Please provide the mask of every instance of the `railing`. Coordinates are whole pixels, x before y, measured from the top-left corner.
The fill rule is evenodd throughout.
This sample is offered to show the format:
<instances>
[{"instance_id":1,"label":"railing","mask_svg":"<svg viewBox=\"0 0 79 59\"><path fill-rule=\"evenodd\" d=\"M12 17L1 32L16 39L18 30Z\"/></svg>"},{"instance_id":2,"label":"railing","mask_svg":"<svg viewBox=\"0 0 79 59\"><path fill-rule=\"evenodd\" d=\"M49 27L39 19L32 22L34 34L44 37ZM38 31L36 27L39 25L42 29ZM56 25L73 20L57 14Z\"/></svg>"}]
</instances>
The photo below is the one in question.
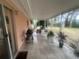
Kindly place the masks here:
<instances>
[{"instance_id":1,"label":"railing","mask_svg":"<svg viewBox=\"0 0 79 59\"><path fill-rule=\"evenodd\" d=\"M77 47L78 41L71 39L73 38L67 37L67 44L69 44L72 48L76 49Z\"/></svg>"},{"instance_id":2,"label":"railing","mask_svg":"<svg viewBox=\"0 0 79 59\"><path fill-rule=\"evenodd\" d=\"M75 49L77 48L77 43L78 45L79 41L77 41L68 36L66 38L66 42L64 43L66 43L70 46ZM56 32L55 34L56 38L59 38Z\"/></svg>"}]
</instances>

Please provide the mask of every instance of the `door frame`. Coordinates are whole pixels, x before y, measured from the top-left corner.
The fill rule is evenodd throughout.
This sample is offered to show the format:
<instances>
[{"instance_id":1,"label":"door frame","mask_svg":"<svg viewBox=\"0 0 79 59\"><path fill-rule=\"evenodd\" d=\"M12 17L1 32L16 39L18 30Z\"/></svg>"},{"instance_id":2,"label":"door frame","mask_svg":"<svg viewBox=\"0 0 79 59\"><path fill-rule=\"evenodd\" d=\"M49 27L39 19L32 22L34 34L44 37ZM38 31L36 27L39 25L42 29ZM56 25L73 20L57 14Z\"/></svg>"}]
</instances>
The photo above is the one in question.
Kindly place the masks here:
<instances>
[{"instance_id":1,"label":"door frame","mask_svg":"<svg viewBox=\"0 0 79 59\"><path fill-rule=\"evenodd\" d=\"M8 23L10 24L7 24L7 27L9 27L11 39L12 49L13 56L15 56L15 55L17 51L17 44L15 32L16 32L15 23L15 16L14 18L15 14L14 15L15 12L14 11L5 6L4 5L5 11L5 15L7 10L8 12L10 15L11 16L7 15L5 16L6 19L6 16L7 16L9 22Z\"/></svg>"},{"instance_id":2,"label":"door frame","mask_svg":"<svg viewBox=\"0 0 79 59\"><path fill-rule=\"evenodd\" d=\"M8 46L9 50L8 50L10 58L11 59L13 59L13 56L11 48L10 42L8 34L7 23L6 24L5 12L4 6L5 5L1 4L3 17L4 27L7 37L6 38L8 42Z\"/></svg>"}]
</instances>

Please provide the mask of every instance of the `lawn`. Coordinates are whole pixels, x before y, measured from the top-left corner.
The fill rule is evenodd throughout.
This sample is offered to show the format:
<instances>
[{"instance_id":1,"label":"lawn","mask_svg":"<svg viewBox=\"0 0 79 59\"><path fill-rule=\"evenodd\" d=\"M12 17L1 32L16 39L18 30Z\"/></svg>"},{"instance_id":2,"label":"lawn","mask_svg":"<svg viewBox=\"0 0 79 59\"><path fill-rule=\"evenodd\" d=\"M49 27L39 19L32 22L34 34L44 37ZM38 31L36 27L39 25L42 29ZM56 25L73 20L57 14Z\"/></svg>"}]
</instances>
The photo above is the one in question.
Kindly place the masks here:
<instances>
[{"instance_id":1,"label":"lawn","mask_svg":"<svg viewBox=\"0 0 79 59\"><path fill-rule=\"evenodd\" d=\"M62 31L71 39L69 40L74 40L75 41L79 40L79 28L63 28ZM58 27L48 27L48 29L54 32L58 33L60 30L60 28Z\"/></svg>"}]
</instances>

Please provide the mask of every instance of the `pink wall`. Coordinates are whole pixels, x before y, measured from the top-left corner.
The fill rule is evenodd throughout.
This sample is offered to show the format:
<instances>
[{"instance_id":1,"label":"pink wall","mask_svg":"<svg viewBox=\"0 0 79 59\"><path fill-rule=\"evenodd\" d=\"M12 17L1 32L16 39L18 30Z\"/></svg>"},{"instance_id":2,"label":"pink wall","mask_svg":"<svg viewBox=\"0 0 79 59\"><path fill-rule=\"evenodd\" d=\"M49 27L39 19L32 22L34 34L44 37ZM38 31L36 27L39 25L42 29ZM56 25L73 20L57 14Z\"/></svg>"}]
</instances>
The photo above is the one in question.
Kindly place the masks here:
<instances>
[{"instance_id":1,"label":"pink wall","mask_svg":"<svg viewBox=\"0 0 79 59\"><path fill-rule=\"evenodd\" d=\"M25 16L20 13L18 13L17 15L16 13L15 20L16 27L15 25L16 29L16 38L17 40L16 41L18 48L19 49L23 43L24 42L24 38L23 33L26 29L27 31L28 25L27 24L28 20Z\"/></svg>"}]
</instances>

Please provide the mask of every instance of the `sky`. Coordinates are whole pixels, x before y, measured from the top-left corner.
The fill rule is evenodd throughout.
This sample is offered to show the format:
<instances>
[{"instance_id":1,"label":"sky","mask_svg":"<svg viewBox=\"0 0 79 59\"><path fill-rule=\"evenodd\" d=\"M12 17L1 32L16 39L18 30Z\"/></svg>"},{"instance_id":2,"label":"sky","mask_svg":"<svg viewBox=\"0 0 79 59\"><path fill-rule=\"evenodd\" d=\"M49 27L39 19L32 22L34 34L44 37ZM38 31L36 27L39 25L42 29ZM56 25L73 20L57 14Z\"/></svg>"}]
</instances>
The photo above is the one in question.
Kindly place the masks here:
<instances>
[{"instance_id":1,"label":"sky","mask_svg":"<svg viewBox=\"0 0 79 59\"><path fill-rule=\"evenodd\" d=\"M79 15L78 16L77 14L76 19L79 20Z\"/></svg>"}]
</instances>

